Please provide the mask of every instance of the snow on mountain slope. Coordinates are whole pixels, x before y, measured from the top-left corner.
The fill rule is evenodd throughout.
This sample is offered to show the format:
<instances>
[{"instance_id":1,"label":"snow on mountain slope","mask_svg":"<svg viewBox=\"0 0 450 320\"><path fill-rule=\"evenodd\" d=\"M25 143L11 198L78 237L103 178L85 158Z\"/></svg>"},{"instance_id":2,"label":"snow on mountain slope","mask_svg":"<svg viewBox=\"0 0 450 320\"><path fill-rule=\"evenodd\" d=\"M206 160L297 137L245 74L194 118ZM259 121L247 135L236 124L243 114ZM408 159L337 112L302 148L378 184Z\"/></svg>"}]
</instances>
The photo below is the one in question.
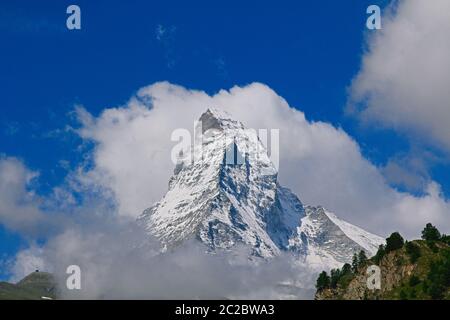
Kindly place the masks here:
<instances>
[{"instance_id":1,"label":"snow on mountain slope","mask_svg":"<svg viewBox=\"0 0 450 320\"><path fill-rule=\"evenodd\" d=\"M346 235L348 237L355 242L360 245L369 256L375 255L377 251L380 244L384 244L385 240L378 236L370 233L358 227L338 218L334 213L329 212L325 210L326 214L330 220L338 226Z\"/></svg>"},{"instance_id":2,"label":"snow on mountain slope","mask_svg":"<svg viewBox=\"0 0 450 320\"><path fill-rule=\"evenodd\" d=\"M213 249L219 248L228 249L238 243L245 243L254 248L255 254L265 257L273 256L279 252L278 242L282 240L277 235L278 230L272 225L276 224L283 229L284 225L278 221L283 216L273 214L272 209L277 201L278 193L276 178L277 174L262 145L250 132L245 131L243 125L216 111L209 110L200 117L201 126L195 131L202 133L202 143L191 150L185 150L183 160L176 166L174 174L169 183L169 190L161 201L144 212L140 219L151 233L157 236L168 247L175 245L187 238L194 236ZM229 158L236 153L240 153L242 162ZM273 238L268 234L267 230L272 230Z\"/></svg>"},{"instance_id":3,"label":"snow on mountain slope","mask_svg":"<svg viewBox=\"0 0 450 320\"><path fill-rule=\"evenodd\" d=\"M267 151L257 137L255 131L246 129L242 124L220 110L208 109L200 118L196 130L194 146L180 153L181 158L175 167L174 173L169 182L169 190L160 202L145 210L138 220L149 233L159 238L166 248L174 247L186 239L195 238L207 245L211 250L222 249L231 249L238 244L245 244L251 247L253 255L266 258L275 256L284 251L291 251L309 263L325 268L340 265L351 260L352 255L360 250L365 250L371 254L376 250L382 239L339 219L333 214L319 207L305 207L297 197L290 190L279 185L277 178L277 171L267 155Z\"/></svg>"},{"instance_id":4,"label":"snow on mountain slope","mask_svg":"<svg viewBox=\"0 0 450 320\"><path fill-rule=\"evenodd\" d=\"M344 262L350 262L354 253L364 250L369 255L373 255L380 244L385 243L382 238L369 233L338 218L333 214L327 211L322 207L305 206L306 217L302 218L298 229L299 239L293 239L294 243L301 242L306 243L307 251L305 257L306 262L311 265L321 269L328 269L341 266Z\"/></svg>"}]
</instances>

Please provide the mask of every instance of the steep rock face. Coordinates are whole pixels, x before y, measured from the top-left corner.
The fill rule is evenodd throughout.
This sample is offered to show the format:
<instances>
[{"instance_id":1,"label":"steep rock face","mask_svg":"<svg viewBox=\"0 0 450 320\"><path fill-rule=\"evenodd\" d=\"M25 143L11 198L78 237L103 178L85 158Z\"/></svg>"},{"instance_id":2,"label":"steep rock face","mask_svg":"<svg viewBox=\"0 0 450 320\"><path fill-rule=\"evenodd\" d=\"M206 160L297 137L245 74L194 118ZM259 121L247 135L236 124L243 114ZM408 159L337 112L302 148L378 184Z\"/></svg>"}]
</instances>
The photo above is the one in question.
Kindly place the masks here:
<instances>
[{"instance_id":1,"label":"steep rock face","mask_svg":"<svg viewBox=\"0 0 450 320\"><path fill-rule=\"evenodd\" d=\"M300 239L293 239L296 241L306 243L307 250L306 259L311 265L318 265L316 266L326 265L334 267L338 267L343 263L350 262L354 253L363 250L369 255L375 254L379 244L385 242L381 238L367 232L362 229L337 218L334 214L321 207L305 206L306 216L301 220L298 232Z\"/></svg>"},{"instance_id":2,"label":"steep rock face","mask_svg":"<svg viewBox=\"0 0 450 320\"><path fill-rule=\"evenodd\" d=\"M338 280L335 287L318 290L315 296L316 300L387 300L410 299L417 300L440 299L450 299L450 285L447 280L450 268L450 245L446 240L430 242L422 240L415 240L402 247L369 259L354 272L344 277L344 281ZM379 266L380 275L379 282L379 289L369 288L368 283L371 273L367 273L368 266Z\"/></svg>"},{"instance_id":3,"label":"steep rock face","mask_svg":"<svg viewBox=\"0 0 450 320\"><path fill-rule=\"evenodd\" d=\"M195 143L193 147L180 153L181 158L175 166L174 174L169 182L169 190L160 202L145 210L138 220L149 233L157 237L167 248L172 247L189 238L196 238L212 249L230 249L239 243L252 247L253 255L268 258L276 255L283 251L292 251L304 259L321 267L325 266L334 267L348 261L353 253L363 249L372 252L383 240L341 220L322 208L306 207L290 190L279 185L277 178L277 171L267 154L266 150L254 131L246 129L242 124L221 111L209 108L200 118L196 128Z\"/></svg>"},{"instance_id":4,"label":"steep rock face","mask_svg":"<svg viewBox=\"0 0 450 320\"><path fill-rule=\"evenodd\" d=\"M170 247L186 239L194 236L213 249L228 249L239 243L244 243L254 248L254 254L264 257L269 257L278 253L281 247L285 246L291 234L295 233L298 222L304 213L300 202L290 191L277 185L277 172L268 157L263 146L251 132L246 131L242 124L222 114L218 117L218 111L209 110L201 116L197 132L202 132L201 144L184 152L184 159L177 164L175 172L169 183L169 190L161 201L145 211L140 219L148 231L160 238L164 244Z\"/></svg>"},{"instance_id":5,"label":"steep rock face","mask_svg":"<svg viewBox=\"0 0 450 320\"><path fill-rule=\"evenodd\" d=\"M430 273L435 273L432 269L432 264L437 264L441 265L445 263L449 265L450 251L450 246L442 242L438 242L434 244L434 250L426 241L416 240L411 243L417 247L419 253L416 259L412 260L410 255L405 247L392 251L386 254L378 261L372 258L365 262L348 280L343 283L338 282L337 288L328 288L320 290L316 292L315 299L320 300L361 300L366 299L370 300L415 299L428 299L432 298L426 288L432 286L428 280ZM380 269L380 289L370 289L367 284L368 279L367 268L373 265L377 265ZM443 299L450 299L450 287L447 283L442 283L443 289ZM413 276L416 280L412 285L410 281Z\"/></svg>"}]
</instances>

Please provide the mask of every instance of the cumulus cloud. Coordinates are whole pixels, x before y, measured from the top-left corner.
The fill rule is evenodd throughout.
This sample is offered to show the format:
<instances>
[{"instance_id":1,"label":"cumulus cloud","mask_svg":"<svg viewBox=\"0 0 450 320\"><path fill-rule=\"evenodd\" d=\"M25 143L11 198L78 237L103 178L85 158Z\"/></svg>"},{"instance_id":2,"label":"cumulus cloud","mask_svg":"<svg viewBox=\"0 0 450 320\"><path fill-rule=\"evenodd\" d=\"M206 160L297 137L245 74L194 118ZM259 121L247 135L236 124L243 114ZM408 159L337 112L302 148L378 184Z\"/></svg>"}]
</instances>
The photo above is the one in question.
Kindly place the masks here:
<instances>
[{"instance_id":1,"label":"cumulus cloud","mask_svg":"<svg viewBox=\"0 0 450 320\"><path fill-rule=\"evenodd\" d=\"M19 281L31 273L39 270L52 271L52 267L46 262L43 256L44 249L36 245L32 245L32 246L26 249L19 251L15 257L13 261L8 261L11 265L9 269L12 275L9 281L15 282Z\"/></svg>"},{"instance_id":2,"label":"cumulus cloud","mask_svg":"<svg viewBox=\"0 0 450 320\"><path fill-rule=\"evenodd\" d=\"M46 196L42 196L37 192L39 184L39 173L28 168L20 159L13 157L8 157L0 154L0 224L12 231L18 233L25 239L31 242L41 238L42 239L53 235L59 232L71 223L71 219L67 214L71 212L85 213L86 208L75 208L75 202L73 198L74 189L67 185L54 187L53 191ZM90 205L94 204L91 200Z\"/></svg>"},{"instance_id":3,"label":"cumulus cloud","mask_svg":"<svg viewBox=\"0 0 450 320\"><path fill-rule=\"evenodd\" d=\"M279 283L290 282L284 294L304 298L312 297L315 272L284 257L257 266L239 257L246 256L245 248L232 254L222 253L207 255L199 244L188 243L175 251L159 256L157 244L130 224L140 213L163 196L174 167L171 158L171 149L177 143L170 140L171 133L178 128L194 129L194 122L210 106L222 108L252 129L280 129L280 152L279 181L294 191L305 204L322 204L343 219L384 236L397 230L408 237L417 237L426 222L432 222L444 232L450 233L450 202L443 196L438 183L409 175L394 159L381 169L363 157L357 143L344 131L328 123L308 121L302 112L294 108L267 86L258 83L219 91L214 96L198 90L191 90L162 81L143 88L123 106L105 109L97 118L79 106L76 111L80 126L76 131L85 142L93 142L93 148L87 152L88 163L83 163L67 177L65 185L56 187L50 199L41 198L33 191L32 184L37 174L28 168L18 159L1 156L0 161L0 223L29 237L47 232L57 225L58 234L49 237L44 246L34 245L18 253L11 270L15 281L37 268L54 272L62 286L65 282L65 268L73 263L81 266L83 278L83 291L76 293L63 291L66 298L220 298L224 297L267 298L280 297ZM383 16L383 30L374 32L368 39L368 49L364 56L361 69L352 82L348 109L365 121L380 123L450 151L450 112L448 84L450 80L450 43L447 32L450 28L450 2L444 1L399 0ZM172 42L175 30L158 26L156 36L166 50L169 67L173 66ZM417 188L425 186L423 195L415 195L392 188L388 182ZM43 203L58 207L71 220L42 210ZM409 164L419 172L426 172L420 159ZM83 202L79 203L73 193L83 194Z\"/></svg>"},{"instance_id":4,"label":"cumulus cloud","mask_svg":"<svg viewBox=\"0 0 450 320\"><path fill-rule=\"evenodd\" d=\"M429 170L432 163L436 163L439 159L431 153L428 153L424 151L415 150L404 154L400 153L395 156L391 157L381 171L386 179L390 184L415 193L421 193L428 185L431 178L429 174Z\"/></svg>"},{"instance_id":5,"label":"cumulus cloud","mask_svg":"<svg viewBox=\"0 0 450 320\"><path fill-rule=\"evenodd\" d=\"M417 237L426 222L436 224L444 233L449 231L450 204L441 194L439 184L431 182L422 196L401 192L389 186L379 169L362 156L358 144L341 129L327 123L308 121L302 112L289 106L287 102L266 85L256 83L243 87L235 87L210 95L202 91L192 90L165 82L161 82L142 88L124 106L105 109L97 118L79 106L76 111L80 126L76 130L85 143L94 145L86 150L87 162L83 163L67 177L65 185L56 187L50 201L63 212L70 213L70 221L65 221L58 234L49 238L45 245L20 252L12 269L15 280L40 263L47 269L54 271L63 287L66 277L65 271L68 265L77 264L82 268L85 289L78 293L62 291L66 298L213 298L217 297L256 298L292 297L311 298L316 271L292 262L291 257L282 257L257 265L239 259L247 252L220 253L213 255L205 254L205 249L196 244L189 243L175 251L159 256L158 245L133 227L133 221L141 212L163 196L174 167L171 158L171 149L178 142L169 140L174 129L183 128L193 131L195 122L208 107L222 108L252 129L280 129L280 154L279 177L281 184L290 187L305 204L320 204L337 213L341 218L381 235L397 230L408 237ZM10 194L7 201L26 198L27 169L15 159L12 168L19 168L18 192ZM72 192L82 194L82 203L73 200L66 202ZM290 286L279 286L287 282Z\"/></svg>"},{"instance_id":6,"label":"cumulus cloud","mask_svg":"<svg viewBox=\"0 0 450 320\"><path fill-rule=\"evenodd\" d=\"M214 255L206 253L206 248L195 242L185 243L176 250L159 255L159 245L140 230L126 224L117 223L109 224L100 223L95 231L83 228L71 228L49 241L45 247L40 249L33 248L20 253L13 268L15 278L19 278L37 266L50 266L59 284L58 290L64 299L182 299L257 298L261 299L276 298L295 298L312 299L314 292L314 282L317 271L293 260L292 256L282 256L271 261L251 261L247 259L249 251L244 248L240 248L232 253L218 252ZM68 276L66 272L67 266L77 264L81 271L81 290L67 291L65 284Z\"/></svg>"},{"instance_id":7,"label":"cumulus cloud","mask_svg":"<svg viewBox=\"0 0 450 320\"><path fill-rule=\"evenodd\" d=\"M309 122L301 111L291 108L286 101L267 86L256 83L243 87L234 87L228 91L223 89L211 97L203 91L191 90L164 82L141 88L127 105L105 110L97 119L82 109L78 111L81 123L78 133L85 139L94 141L95 145L92 155L93 165L81 174L86 183L110 190L117 203L119 214L135 217L164 195L174 166L170 159L171 149L176 143L169 140L172 132L175 128L193 129L195 120L210 106L222 108L251 128L280 128L280 163L279 178L281 183L291 188L306 204L320 204L337 213L340 217L381 235L386 235L397 229L407 236L418 236L423 225L431 220L445 231L450 230L449 220L450 204L442 197L437 184L432 181L423 196L416 196L396 190L389 186L382 174L382 169L375 166L362 156L358 144L341 129L324 122ZM428 212L413 209L428 207Z\"/></svg>"},{"instance_id":8,"label":"cumulus cloud","mask_svg":"<svg viewBox=\"0 0 450 320\"><path fill-rule=\"evenodd\" d=\"M15 231L20 231L26 234L36 234L40 226L45 225L45 217L39 208L40 200L30 187L37 173L30 170L17 158L2 156L0 154L0 223L4 225L8 228Z\"/></svg>"},{"instance_id":9,"label":"cumulus cloud","mask_svg":"<svg viewBox=\"0 0 450 320\"><path fill-rule=\"evenodd\" d=\"M83 202L82 207L70 208L61 207L66 215L72 215L71 220L66 220L60 225L59 232L49 236L43 245L31 240L30 247L18 252L14 259L2 264L11 273L10 282L17 282L36 270L51 272L56 278L58 295L65 299L186 299L253 298L257 299L282 298L311 299L314 293L314 283L317 271L287 255L270 261L249 261L250 248L241 247L229 252L207 253L207 248L195 241L187 242L174 250L162 253L160 242L152 238L134 223L134 219L118 216L115 208L109 207L109 198L95 199L91 198ZM66 270L69 265L78 265L81 269L81 290L67 290L66 283L68 276Z\"/></svg>"},{"instance_id":10,"label":"cumulus cloud","mask_svg":"<svg viewBox=\"0 0 450 320\"><path fill-rule=\"evenodd\" d=\"M383 29L372 33L368 38L368 47L363 57L361 69L353 80L350 89L349 111L354 112L364 121L383 125L405 133L416 143L418 139L423 143L439 147L450 153L450 93L448 89L450 81L450 39L448 35L450 28L450 2L446 0L425 1L419 0L399 0L392 3L383 15Z\"/></svg>"}]
</instances>

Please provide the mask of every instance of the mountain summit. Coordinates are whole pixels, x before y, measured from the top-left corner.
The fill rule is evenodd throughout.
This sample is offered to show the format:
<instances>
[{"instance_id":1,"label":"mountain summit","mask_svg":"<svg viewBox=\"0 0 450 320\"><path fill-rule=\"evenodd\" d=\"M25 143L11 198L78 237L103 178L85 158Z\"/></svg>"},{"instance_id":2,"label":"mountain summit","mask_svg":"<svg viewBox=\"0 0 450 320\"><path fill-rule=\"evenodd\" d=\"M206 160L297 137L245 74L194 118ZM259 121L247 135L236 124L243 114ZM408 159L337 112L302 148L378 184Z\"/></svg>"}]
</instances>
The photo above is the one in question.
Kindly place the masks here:
<instances>
[{"instance_id":1,"label":"mountain summit","mask_svg":"<svg viewBox=\"0 0 450 320\"><path fill-rule=\"evenodd\" d=\"M186 239L195 238L208 246L211 250L222 249L230 249L239 244L251 246L253 255L266 258L273 257L286 250L297 254L299 258L320 268L334 267L350 261L354 253L364 249L368 254L373 254L383 239L339 219L333 214L320 207L304 206L295 194L280 185L277 179L277 170L268 156L266 149L253 131L245 128L243 124L222 111L211 108L201 115L196 128L196 143L191 148L180 153L182 157L175 166L174 173L169 182L169 189L163 199L144 211L138 220L148 233L159 238L166 248L174 247Z\"/></svg>"}]
</instances>

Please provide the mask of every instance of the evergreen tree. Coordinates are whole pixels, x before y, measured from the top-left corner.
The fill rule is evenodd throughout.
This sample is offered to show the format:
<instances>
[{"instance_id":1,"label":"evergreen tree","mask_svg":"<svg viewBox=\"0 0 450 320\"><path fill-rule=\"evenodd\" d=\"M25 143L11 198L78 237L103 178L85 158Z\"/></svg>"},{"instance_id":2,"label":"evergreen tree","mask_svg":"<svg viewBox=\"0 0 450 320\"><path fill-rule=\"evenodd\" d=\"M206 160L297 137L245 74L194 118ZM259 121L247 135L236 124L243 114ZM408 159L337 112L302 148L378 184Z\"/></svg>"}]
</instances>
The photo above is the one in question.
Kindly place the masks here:
<instances>
[{"instance_id":1,"label":"evergreen tree","mask_svg":"<svg viewBox=\"0 0 450 320\"><path fill-rule=\"evenodd\" d=\"M441 241L446 243L446 244L450 245L450 235L447 235L443 234L441 238Z\"/></svg>"},{"instance_id":2,"label":"evergreen tree","mask_svg":"<svg viewBox=\"0 0 450 320\"><path fill-rule=\"evenodd\" d=\"M404 240L402 236L397 232L393 232L386 240L386 243L385 252L388 253L395 250L402 248L404 244Z\"/></svg>"},{"instance_id":3,"label":"evergreen tree","mask_svg":"<svg viewBox=\"0 0 450 320\"><path fill-rule=\"evenodd\" d=\"M409 280L409 286L413 287L417 285L421 282L419 278L417 276L413 275Z\"/></svg>"},{"instance_id":4,"label":"evergreen tree","mask_svg":"<svg viewBox=\"0 0 450 320\"><path fill-rule=\"evenodd\" d=\"M406 252L409 256L412 263L415 263L421 255L420 248L420 247L412 242L407 241L405 245Z\"/></svg>"},{"instance_id":5,"label":"evergreen tree","mask_svg":"<svg viewBox=\"0 0 450 320\"><path fill-rule=\"evenodd\" d=\"M410 291L410 297L411 299L415 299L417 298L417 294L416 289L412 288Z\"/></svg>"},{"instance_id":6,"label":"evergreen tree","mask_svg":"<svg viewBox=\"0 0 450 320\"><path fill-rule=\"evenodd\" d=\"M373 258L375 263L378 264L379 264L381 260L385 254L385 246L382 244L380 244L376 254Z\"/></svg>"},{"instance_id":7,"label":"evergreen tree","mask_svg":"<svg viewBox=\"0 0 450 320\"><path fill-rule=\"evenodd\" d=\"M346 275L352 273L352 268L350 264L346 263L345 263L342 268L342 272L341 270L342 275Z\"/></svg>"},{"instance_id":8,"label":"evergreen tree","mask_svg":"<svg viewBox=\"0 0 450 320\"><path fill-rule=\"evenodd\" d=\"M359 267L363 266L366 262L367 261L367 257L365 251L363 250L361 250L358 255L358 267Z\"/></svg>"},{"instance_id":9,"label":"evergreen tree","mask_svg":"<svg viewBox=\"0 0 450 320\"><path fill-rule=\"evenodd\" d=\"M428 241L437 241L441 239L441 235L437 228L430 223L427 223L425 227L422 232L422 239Z\"/></svg>"},{"instance_id":10,"label":"evergreen tree","mask_svg":"<svg viewBox=\"0 0 450 320\"><path fill-rule=\"evenodd\" d=\"M330 287L330 278L327 273L326 271L322 271L319 275L319 276L316 283L316 287L319 291Z\"/></svg>"},{"instance_id":11,"label":"evergreen tree","mask_svg":"<svg viewBox=\"0 0 450 320\"><path fill-rule=\"evenodd\" d=\"M431 283L428 289L428 293L433 300L439 300L443 299L443 292L445 288L441 285L438 283L433 283L435 282Z\"/></svg>"},{"instance_id":12,"label":"evergreen tree","mask_svg":"<svg viewBox=\"0 0 450 320\"><path fill-rule=\"evenodd\" d=\"M401 289L400 294L400 299L403 300L408 300L408 296L406 291L404 290L406 289Z\"/></svg>"},{"instance_id":13,"label":"evergreen tree","mask_svg":"<svg viewBox=\"0 0 450 320\"><path fill-rule=\"evenodd\" d=\"M339 268L337 269L332 269L330 273L330 287L332 288L336 288L338 283L341 276L341 272Z\"/></svg>"},{"instance_id":14,"label":"evergreen tree","mask_svg":"<svg viewBox=\"0 0 450 320\"><path fill-rule=\"evenodd\" d=\"M352 270L355 274L358 270L358 264L359 266L358 259L358 255L356 253L353 255L352 262Z\"/></svg>"},{"instance_id":15,"label":"evergreen tree","mask_svg":"<svg viewBox=\"0 0 450 320\"><path fill-rule=\"evenodd\" d=\"M444 252L442 258L437 261L435 261L431 264L430 269L427 276L427 283L426 292L430 295L432 299L442 299L445 293L450 286L450 251Z\"/></svg>"},{"instance_id":16,"label":"evergreen tree","mask_svg":"<svg viewBox=\"0 0 450 320\"><path fill-rule=\"evenodd\" d=\"M437 253L439 249L438 248L436 245L436 242L434 241L427 241L428 248L429 247L432 251L433 253Z\"/></svg>"}]
</instances>

